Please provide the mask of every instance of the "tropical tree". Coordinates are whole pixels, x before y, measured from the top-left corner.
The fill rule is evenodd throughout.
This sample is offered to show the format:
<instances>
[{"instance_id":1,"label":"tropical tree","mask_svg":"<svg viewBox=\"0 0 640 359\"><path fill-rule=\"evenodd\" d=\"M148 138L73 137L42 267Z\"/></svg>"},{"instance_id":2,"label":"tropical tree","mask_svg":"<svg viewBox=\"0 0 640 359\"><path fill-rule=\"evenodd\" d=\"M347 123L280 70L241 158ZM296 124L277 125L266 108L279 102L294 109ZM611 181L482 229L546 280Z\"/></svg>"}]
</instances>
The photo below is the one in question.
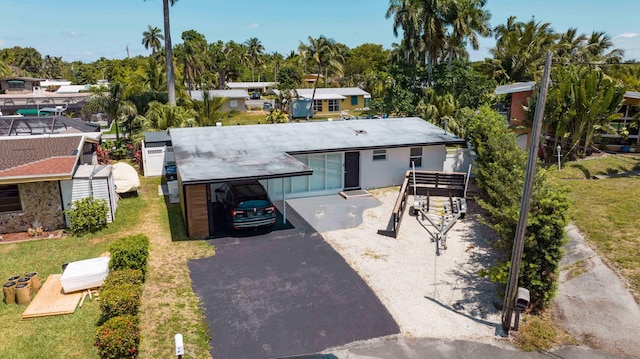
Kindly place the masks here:
<instances>
[{"instance_id":1,"label":"tropical tree","mask_svg":"<svg viewBox=\"0 0 640 359\"><path fill-rule=\"evenodd\" d=\"M493 78L500 82L533 81L543 67L546 52L553 49L556 41L559 37L551 28L551 24L537 22L533 19L526 23L517 21L516 17L512 16L508 19L506 24L497 26L494 30L494 35L496 39L496 46L490 50L493 56L488 62Z\"/></svg>"},{"instance_id":2,"label":"tropical tree","mask_svg":"<svg viewBox=\"0 0 640 359\"><path fill-rule=\"evenodd\" d=\"M116 139L120 141L118 120L123 120L129 117L137 116L137 111L134 104L124 99L124 89L121 83L118 82L110 84L108 91L104 92L104 88L97 88L89 98L83 108L83 111L86 110L94 112L101 112L106 114L107 116L109 127L113 120L116 131Z\"/></svg>"},{"instance_id":3,"label":"tropical tree","mask_svg":"<svg viewBox=\"0 0 640 359\"><path fill-rule=\"evenodd\" d=\"M266 117L266 122L270 124L283 123L288 123L289 121L289 117L287 113L283 110L279 109L273 109Z\"/></svg>"},{"instance_id":4,"label":"tropical tree","mask_svg":"<svg viewBox=\"0 0 640 359\"><path fill-rule=\"evenodd\" d=\"M468 41L474 50L479 50L479 42L478 35L485 37L489 36L490 32L489 23L490 15L487 11L483 9L487 0L460 0L450 3L446 12L446 21L451 24L451 30L448 39L448 70L451 71L454 54L454 50L461 47Z\"/></svg>"},{"instance_id":5,"label":"tropical tree","mask_svg":"<svg viewBox=\"0 0 640 359\"><path fill-rule=\"evenodd\" d=\"M152 56L155 56L156 52L158 52L162 47L161 40L164 40L164 36L162 35L161 30L157 27L153 27L150 25L148 25L148 30L143 32L143 36L142 43L147 51L150 47L152 51Z\"/></svg>"},{"instance_id":6,"label":"tropical tree","mask_svg":"<svg viewBox=\"0 0 640 359\"><path fill-rule=\"evenodd\" d=\"M246 40L244 44L247 50L247 58L251 68L252 81L255 81L254 75L254 71L255 67L261 63L261 56L264 52L264 47L259 39L254 37Z\"/></svg>"},{"instance_id":7,"label":"tropical tree","mask_svg":"<svg viewBox=\"0 0 640 359\"><path fill-rule=\"evenodd\" d=\"M189 93L191 92L194 83L199 83L199 80L205 70L204 59L205 52L207 48L207 42L204 36L194 30L189 30L182 33L182 38L184 42L180 49L175 51L178 53L178 60L182 63L184 74L185 75Z\"/></svg>"},{"instance_id":8,"label":"tropical tree","mask_svg":"<svg viewBox=\"0 0 640 359\"><path fill-rule=\"evenodd\" d=\"M238 111L234 110L228 111L223 111L223 107L228 99L224 98L211 96L209 92L205 90L203 93L203 101L193 101L194 110L196 113L196 121L199 126L215 126L217 122L227 121L232 117L238 114Z\"/></svg>"},{"instance_id":9,"label":"tropical tree","mask_svg":"<svg viewBox=\"0 0 640 359\"><path fill-rule=\"evenodd\" d=\"M585 155L586 150L590 147L595 134L600 130L607 131L609 127L609 123L620 116L618 111L624 97L625 89L607 76L599 69L591 69L585 66L565 66L553 68L551 75L551 82L545 106L545 124L554 134L555 142L553 149L559 144L564 148L563 153L570 158ZM531 114L535 106L535 100L527 109Z\"/></svg>"},{"instance_id":10,"label":"tropical tree","mask_svg":"<svg viewBox=\"0 0 640 359\"><path fill-rule=\"evenodd\" d=\"M189 109L181 106L175 106L154 101L149 104L149 109L144 116L137 116L134 121L138 125L142 128L143 131L163 131L170 128L181 127L194 127L198 125L196 118L197 114L193 109Z\"/></svg>"},{"instance_id":11,"label":"tropical tree","mask_svg":"<svg viewBox=\"0 0 640 359\"><path fill-rule=\"evenodd\" d=\"M224 89L228 80L236 79L240 74L242 67L244 51L243 47L239 44L233 41L225 43L219 40L218 42L209 44L206 54L207 62L207 67L211 69L217 73L217 89Z\"/></svg>"},{"instance_id":12,"label":"tropical tree","mask_svg":"<svg viewBox=\"0 0 640 359\"><path fill-rule=\"evenodd\" d=\"M175 79L175 73L173 65L173 51L171 39L170 24L170 19L169 8L175 4L178 0L163 0L164 29L165 51L166 79L167 77L167 89L169 104L176 106Z\"/></svg>"},{"instance_id":13,"label":"tropical tree","mask_svg":"<svg viewBox=\"0 0 640 359\"><path fill-rule=\"evenodd\" d=\"M611 37L604 32L596 32L594 31L588 38L584 49L586 54L586 61L593 64L605 64L620 63L623 57L624 51L620 49L609 50L613 45Z\"/></svg>"},{"instance_id":14,"label":"tropical tree","mask_svg":"<svg viewBox=\"0 0 640 359\"><path fill-rule=\"evenodd\" d=\"M419 15L419 9L416 1L406 0L390 0L389 7L385 15L387 19L393 16L393 32L394 36L398 37L398 29L402 27L402 31L403 36L400 44L394 48L396 55L396 63L400 63L400 60L406 64L416 64L418 61L418 54L424 47L420 37L421 29Z\"/></svg>"},{"instance_id":15,"label":"tropical tree","mask_svg":"<svg viewBox=\"0 0 640 359\"><path fill-rule=\"evenodd\" d=\"M342 76L344 59L342 55L337 50L336 43L333 39L329 39L322 35L319 38L315 39L311 36L308 38L309 44L300 43L299 50L302 59L316 70L316 80L314 84L311 100L311 104L313 104L317 87L320 77L324 70L330 71L328 70L331 69L332 73L338 76ZM305 119L309 120L312 107L310 105ZM325 81L327 81L327 76L325 76Z\"/></svg>"},{"instance_id":16,"label":"tropical tree","mask_svg":"<svg viewBox=\"0 0 640 359\"><path fill-rule=\"evenodd\" d=\"M11 74L11 70L7 64L4 61L0 60L0 78L2 78L9 77Z\"/></svg>"},{"instance_id":17,"label":"tropical tree","mask_svg":"<svg viewBox=\"0 0 640 359\"><path fill-rule=\"evenodd\" d=\"M52 79L57 78L61 78L63 67L62 57L53 57L49 55L46 55L43 60L42 67L42 74L48 78Z\"/></svg>"}]
</instances>

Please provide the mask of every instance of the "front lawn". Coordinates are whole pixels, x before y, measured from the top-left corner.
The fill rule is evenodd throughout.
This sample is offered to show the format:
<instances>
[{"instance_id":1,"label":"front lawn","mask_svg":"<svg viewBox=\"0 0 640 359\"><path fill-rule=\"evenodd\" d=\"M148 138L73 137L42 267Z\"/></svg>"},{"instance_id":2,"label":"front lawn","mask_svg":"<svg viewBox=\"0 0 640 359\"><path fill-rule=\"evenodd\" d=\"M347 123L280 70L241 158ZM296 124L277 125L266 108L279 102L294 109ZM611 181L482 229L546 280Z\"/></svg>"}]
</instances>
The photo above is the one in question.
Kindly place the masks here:
<instances>
[{"instance_id":1,"label":"front lawn","mask_svg":"<svg viewBox=\"0 0 640 359\"><path fill-rule=\"evenodd\" d=\"M559 173L551 168L549 172L551 176L570 192L571 204L569 212L571 219L586 236L590 244L621 274L627 279L636 298L640 298L640 226L640 200L636 197L640 186L640 176L636 175L614 177L602 179L591 179L594 175L619 174L640 169L640 155L636 154L612 155L599 158L593 158L567 163Z\"/></svg>"},{"instance_id":2,"label":"front lawn","mask_svg":"<svg viewBox=\"0 0 640 359\"><path fill-rule=\"evenodd\" d=\"M144 288L140 313L141 337L140 358L172 357L174 353L173 337L177 333L183 334L185 345L185 358L209 358L209 335L199 299L192 290L188 269L186 264L189 259L213 255L215 249L202 241L179 241L185 238L178 205L166 206L163 197L158 195L159 178L141 178L142 189L140 197L120 199L116 215L116 221L103 231L90 235L0 245L0 274L6 278L37 270L42 281L50 274L62 273L61 264L73 261L96 257L108 250L108 246L114 239L131 234L143 233L149 236L151 245L147 279ZM95 329L100 313L98 301L87 300L74 314L21 320L20 316L27 306L0 304L0 358L97 358L98 354L93 346Z\"/></svg>"}]
</instances>

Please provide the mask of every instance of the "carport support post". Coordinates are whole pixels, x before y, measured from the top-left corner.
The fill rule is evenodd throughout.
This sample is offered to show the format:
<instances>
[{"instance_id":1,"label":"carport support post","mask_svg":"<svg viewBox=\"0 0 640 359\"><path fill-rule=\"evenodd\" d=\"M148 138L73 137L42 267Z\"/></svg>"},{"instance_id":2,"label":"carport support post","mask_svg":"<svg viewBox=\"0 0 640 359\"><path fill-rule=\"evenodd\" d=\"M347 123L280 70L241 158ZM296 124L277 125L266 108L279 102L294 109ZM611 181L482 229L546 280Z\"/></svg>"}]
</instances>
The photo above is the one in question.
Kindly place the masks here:
<instances>
[{"instance_id":1,"label":"carport support post","mask_svg":"<svg viewBox=\"0 0 640 359\"><path fill-rule=\"evenodd\" d=\"M283 224L286 224L286 209L285 190L285 178L283 177L281 178L282 182L282 191L283 209Z\"/></svg>"},{"instance_id":2,"label":"carport support post","mask_svg":"<svg viewBox=\"0 0 640 359\"><path fill-rule=\"evenodd\" d=\"M534 121L532 129L523 191L522 195L520 211L514 241L508 279L503 306L502 319L502 328L507 336L511 328L512 318L518 287L518 279L524 246L524 238L526 230L531 197L533 188L536 170L537 156L539 146L542 123L550 73L551 63L551 53L547 51L543 77L534 115Z\"/></svg>"}]
</instances>

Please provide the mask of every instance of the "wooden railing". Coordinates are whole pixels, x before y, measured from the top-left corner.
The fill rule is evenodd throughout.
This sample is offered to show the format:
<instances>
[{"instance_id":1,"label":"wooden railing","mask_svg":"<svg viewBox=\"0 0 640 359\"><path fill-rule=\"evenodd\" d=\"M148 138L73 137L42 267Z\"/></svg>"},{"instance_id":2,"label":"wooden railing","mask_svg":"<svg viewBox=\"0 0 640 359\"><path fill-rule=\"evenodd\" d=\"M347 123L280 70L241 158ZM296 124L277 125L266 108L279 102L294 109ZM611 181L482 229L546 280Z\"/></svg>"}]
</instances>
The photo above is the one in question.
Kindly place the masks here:
<instances>
[{"instance_id":1,"label":"wooden railing","mask_svg":"<svg viewBox=\"0 0 640 359\"><path fill-rule=\"evenodd\" d=\"M414 175L412 170L407 170L403 183L399 190L398 197L394 206L389 225L386 230L378 230L378 234L384 235L396 238L399 230L410 189L412 194L423 195L458 197L464 197L465 193L466 173L451 172L415 171L415 187L414 184Z\"/></svg>"}]
</instances>

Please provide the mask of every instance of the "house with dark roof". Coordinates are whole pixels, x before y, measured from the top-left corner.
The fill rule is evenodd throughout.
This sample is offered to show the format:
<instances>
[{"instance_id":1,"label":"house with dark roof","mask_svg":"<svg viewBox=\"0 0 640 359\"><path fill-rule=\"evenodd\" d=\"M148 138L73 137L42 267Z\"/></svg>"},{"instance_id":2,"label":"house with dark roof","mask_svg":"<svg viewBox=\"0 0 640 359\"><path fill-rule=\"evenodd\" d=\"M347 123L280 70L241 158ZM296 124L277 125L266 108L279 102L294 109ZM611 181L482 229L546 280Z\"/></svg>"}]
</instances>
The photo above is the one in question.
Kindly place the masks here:
<instances>
[{"instance_id":1,"label":"house with dark roof","mask_svg":"<svg viewBox=\"0 0 640 359\"><path fill-rule=\"evenodd\" d=\"M259 180L264 186L273 200L280 200L286 214L286 198L304 197L335 194L347 190L376 188L402 184L407 170L414 164L416 168L424 170L443 171L447 157L446 145L464 145L464 140L430 123L418 118L382 119L338 121L321 121L280 124L169 129L176 163L179 197L188 237L201 238L212 236L217 230L214 225L216 213L215 191L222 183L245 180Z\"/></svg>"},{"instance_id":2,"label":"house with dark roof","mask_svg":"<svg viewBox=\"0 0 640 359\"><path fill-rule=\"evenodd\" d=\"M87 183L82 191L74 180L74 176L80 167L87 164L95 170L93 154L98 143L99 136L86 135L82 133L60 134L24 136L0 136L0 209L0 233L24 232L31 228L41 227L45 230L64 228L67 224L63 211L72 203L65 203L63 198L76 199L92 196L99 198L102 184ZM110 212L108 217L111 221L115 212L114 199L109 201ZM109 184L105 183L107 197L111 195ZM102 173L95 178L108 178L108 174Z\"/></svg>"}]
</instances>

